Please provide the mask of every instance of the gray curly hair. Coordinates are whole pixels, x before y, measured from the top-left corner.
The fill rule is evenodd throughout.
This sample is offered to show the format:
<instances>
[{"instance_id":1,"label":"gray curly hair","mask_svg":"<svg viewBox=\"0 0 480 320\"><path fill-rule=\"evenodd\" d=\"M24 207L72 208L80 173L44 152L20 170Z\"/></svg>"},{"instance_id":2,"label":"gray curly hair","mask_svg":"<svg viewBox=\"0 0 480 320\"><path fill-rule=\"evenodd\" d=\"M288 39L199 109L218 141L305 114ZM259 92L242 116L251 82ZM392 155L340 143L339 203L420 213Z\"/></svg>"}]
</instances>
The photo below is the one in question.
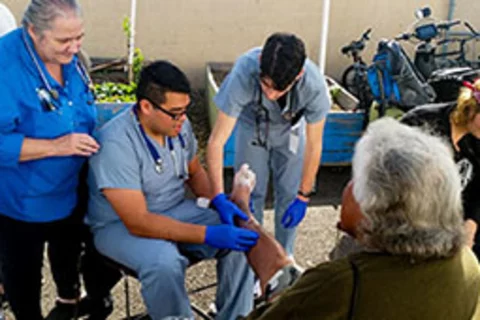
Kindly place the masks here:
<instances>
[{"instance_id":1,"label":"gray curly hair","mask_svg":"<svg viewBox=\"0 0 480 320\"><path fill-rule=\"evenodd\" d=\"M353 161L354 196L358 203L365 218L359 229L361 242L369 247L397 255L405 255L419 259L449 257L456 253L464 243L463 214L462 208L460 179L450 149L441 139L423 132L419 129L406 126L390 118L386 118L373 122L357 144Z\"/></svg>"},{"instance_id":2,"label":"gray curly hair","mask_svg":"<svg viewBox=\"0 0 480 320\"><path fill-rule=\"evenodd\" d=\"M25 11L22 20L22 25L26 28L31 24L36 35L42 35L44 31L52 28L52 22L58 17L66 17L68 13L73 12L76 16L81 16L81 9L77 0L32 0Z\"/></svg>"}]
</instances>

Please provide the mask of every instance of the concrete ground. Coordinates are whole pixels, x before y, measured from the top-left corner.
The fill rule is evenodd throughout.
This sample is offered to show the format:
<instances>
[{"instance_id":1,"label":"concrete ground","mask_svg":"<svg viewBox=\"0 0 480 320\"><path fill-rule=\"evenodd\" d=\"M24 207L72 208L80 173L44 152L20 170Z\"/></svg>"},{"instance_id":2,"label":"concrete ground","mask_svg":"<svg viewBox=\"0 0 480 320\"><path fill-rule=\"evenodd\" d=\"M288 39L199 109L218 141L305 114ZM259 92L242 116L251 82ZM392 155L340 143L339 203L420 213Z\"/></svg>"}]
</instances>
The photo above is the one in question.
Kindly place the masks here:
<instances>
[{"instance_id":1,"label":"concrete ground","mask_svg":"<svg viewBox=\"0 0 480 320\"><path fill-rule=\"evenodd\" d=\"M318 194L313 197L306 216L298 229L295 251L295 258L300 265L306 268L311 267L327 260L329 251L333 248L337 237L337 232L335 226L339 218L339 211L338 207L342 188L348 180L350 173L348 168L328 168L321 168L317 183ZM187 274L186 285L189 290L197 288L215 281L215 274L214 261L204 261L188 269ZM55 287L51 277L48 264L44 269L45 278L42 293L42 308L45 315L53 307L55 299ZM125 304L123 286L123 282L119 282L113 290L115 301L115 310L108 320L119 320L125 318ZM132 314L141 312L145 310L140 293L140 286L135 279L129 278L130 285L131 307ZM191 296L192 301L203 309L207 309L214 300L215 288ZM271 208L271 194L267 202L267 209L265 213L265 226L271 233L273 230L273 212ZM226 171L226 180L228 186L232 175L231 170ZM7 313L7 319L14 319L12 315Z\"/></svg>"},{"instance_id":2,"label":"concrete ground","mask_svg":"<svg viewBox=\"0 0 480 320\"><path fill-rule=\"evenodd\" d=\"M309 208L306 217L299 227L295 251L295 258L300 265L306 268L314 266L328 259L328 253L334 245L336 239L337 233L335 226L339 218L339 210L334 209L333 206L313 206ZM188 289L194 289L204 285L215 281L215 266L214 261L204 261L188 269L186 283ZM55 288L48 265L44 269L45 279L42 292L42 308L45 315L53 307L55 298ZM112 320L119 320L125 317L125 306L123 282L119 282L116 286L113 291L115 306L114 313L107 319ZM131 310L132 314L143 312L145 308L140 295L140 287L138 283L135 279L129 278L131 303ZM213 288L191 296L192 301L203 309L208 309L209 305L214 301L215 288ZM265 212L265 226L269 231L273 231L273 211L270 209ZM7 313L7 319L11 320L15 319L12 315Z\"/></svg>"}]
</instances>

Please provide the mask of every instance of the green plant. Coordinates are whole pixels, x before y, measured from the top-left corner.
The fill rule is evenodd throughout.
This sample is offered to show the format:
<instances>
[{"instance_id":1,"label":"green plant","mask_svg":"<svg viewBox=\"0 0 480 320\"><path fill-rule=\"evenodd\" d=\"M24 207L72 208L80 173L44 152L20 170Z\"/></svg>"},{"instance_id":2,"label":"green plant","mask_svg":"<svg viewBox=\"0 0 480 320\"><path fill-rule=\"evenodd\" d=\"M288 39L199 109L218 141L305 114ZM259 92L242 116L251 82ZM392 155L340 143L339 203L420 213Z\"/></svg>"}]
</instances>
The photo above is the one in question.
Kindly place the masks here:
<instances>
[{"instance_id":1,"label":"green plant","mask_svg":"<svg viewBox=\"0 0 480 320\"><path fill-rule=\"evenodd\" d=\"M128 84L117 82L104 82L94 85L94 89L96 97L96 101L100 103L112 103L135 102L136 100L135 94L136 86L144 61L144 57L142 52L139 48L135 48L132 66L133 80ZM129 17L125 17L123 20L122 25L124 33L127 39L127 46L128 44L128 40L131 34L131 25Z\"/></svg>"},{"instance_id":2,"label":"green plant","mask_svg":"<svg viewBox=\"0 0 480 320\"><path fill-rule=\"evenodd\" d=\"M330 95L333 101L336 101L339 95L340 95L341 89L339 86L332 86L329 91L330 91Z\"/></svg>"},{"instance_id":3,"label":"green plant","mask_svg":"<svg viewBox=\"0 0 480 320\"><path fill-rule=\"evenodd\" d=\"M99 84L95 84L94 87L97 102L104 103L109 103L136 102L135 92L136 88L136 84L134 83L127 84L110 82L104 82Z\"/></svg>"},{"instance_id":4,"label":"green plant","mask_svg":"<svg viewBox=\"0 0 480 320\"><path fill-rule=\"evenodd\" d=\"M131 27L130 18L127 16L125 16L122 22L122 25L124 33L127 39L127 43L130 37L131 33Z\"/></svg>"},{"instance_id":5,"label":"green plant","mask_svg":"<svg viewBox=\"0 0 480 320\"><path fill-rule=\"evenodd\" d=\"M139 78L140 72L143 66L144 58L142 51L138 48L135 48L133 62L132 69L134 77L134 81L137 82Z\"/></svg>"},{"instance_id":6,"label":"green plant","mask_svg":"<svg viewBox=\"0 0 480 320\"><path fill-rule=\"evenodd\" d=\"M137 81L141 69L143 64L144 58L142 51L138 48L133 48L134 53L133 54L133 58L132 65L128 64L128 69L129 81ZM129 16L125 16L122 23L123 31L126 38L127 44L127 57L131 49L130 47L131 44L129 40L132 34L132 27Z\"/></svg>"}]
</instances>

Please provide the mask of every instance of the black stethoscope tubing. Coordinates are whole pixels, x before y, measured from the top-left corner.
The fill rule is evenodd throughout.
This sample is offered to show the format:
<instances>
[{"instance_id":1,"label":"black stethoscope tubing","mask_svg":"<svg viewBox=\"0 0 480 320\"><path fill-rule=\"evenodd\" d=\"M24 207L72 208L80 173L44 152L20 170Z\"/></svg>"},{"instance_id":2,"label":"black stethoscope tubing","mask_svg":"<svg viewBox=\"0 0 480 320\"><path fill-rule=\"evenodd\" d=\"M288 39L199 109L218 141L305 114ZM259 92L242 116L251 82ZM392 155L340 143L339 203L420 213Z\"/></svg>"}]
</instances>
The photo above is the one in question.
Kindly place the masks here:
<instances>
[{"instance_id":1,"label":"black stethoscope tubing","mask_svg":"<svg viewBox=\"0 0 480 320\"><path fill-rule=\"evenodd\" d=\"M296 87L297 83L295 83L290 90L285 94L288 94L288 105L283 108L282 107L281 113L282 117L287 121L291 121L296 118L296 114L298 113L294 108L294 91ZM262 107L266 108L263 104L263 95L261 87L261 84L259 84L259 93L257 101L257 107ZM267 121L269 120L268 118Z\"/></svg>"},{"instance_id":2,"label":"black stethoscope tubing","mask_svg":"<svg viewBox=\"0 0 480 320\"><path fill-rule=\"evenodd\" d=\"M269 109L263 105L263 95L260 83L258 87L259 92L256 109L255 124L256 139L252 141L252 144L256 146L262 147L266 149L269 133L269 125L270 121L269 114ZM284 107L281 111L281 115L285 120L290 121L291 126L294 126L303 115L303 110L296 111L294 108L294 91L296 87L297 83L295 83L292 87L287 94L288 94L288 105ZM260 131L261 117L262 119L261 113L264 112L265 124L265 133L264 138L262 141Z\"/></svg>"}]
</instances>

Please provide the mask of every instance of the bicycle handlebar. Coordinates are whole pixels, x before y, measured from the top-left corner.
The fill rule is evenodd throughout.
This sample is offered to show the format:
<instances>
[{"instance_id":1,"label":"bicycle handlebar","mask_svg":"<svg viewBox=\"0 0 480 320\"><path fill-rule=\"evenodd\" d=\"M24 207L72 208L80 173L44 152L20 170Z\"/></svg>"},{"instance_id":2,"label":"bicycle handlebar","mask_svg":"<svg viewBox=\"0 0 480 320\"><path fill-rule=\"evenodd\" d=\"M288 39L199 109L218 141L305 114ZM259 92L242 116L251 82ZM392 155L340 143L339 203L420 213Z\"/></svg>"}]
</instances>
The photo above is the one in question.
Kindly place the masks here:
<instances>
[{"instance_id":1,"label":"bicycle handlebar","mask_svg":"<svg viewBox=\"0 0 480 320\"><path fill-rule=\"evenodd\" d=\"M464 24L471 33L476 36L479 35L480 35L480 33L474 29L472 25L467 21L464 21Z\"/></svg>"},{"instance_id":2,"label":"bicycle handlebar","mask_svg":"<svg viewBox=\"0 0 480 320\"><path fill-rule=\"evenodd\" d=\"M369 36L372 30L371 28L368 28L362 35L359 40L355 40L353 41L349 44L341 48L341 53L345 55L347 55L351 52L355 52L362 51L365 47L365 42L369 40L370 38Z\"/></svg>"},{"instance_id":3,"label":"bicycle handlebar","mask_svg":"<svg viewBox=\"0 0 480 320\"><path fill-rule=\"evenodd\" d=\"M403 33L399 35L394 38L394 40L399 41L404 41L409 40L412 36L416 36L414 34L410 33Z\"/></svg>"},{"instance_id":4,"label":"bicycle handlebar","mask_svg":"<svg viewBox=\"0 0 480 320\"><path fill-rule=\"evenodd\" d=\"M438 23L434 24L435 28L437 29L444 30L448 30L453 26L460 24L462 22L459 20L453 20L455 21L450 21ZM410 38L415 38L421 41L425 41L429 39L425 39L419 38L419 36L414 32L412 33L403 33L399 35L394 38L396 41L404 41L412 39ZM435 35L430 38L432 38L438 35L438 33L435 34ZM429 25L424 25L427 26Z\"/></svg>"},{"instance_id":5,"label":"bicycle handlebar","mask_svg":"<svg viewBox=\"0 0 480 320\"><path fill-rule=\"evenodd\" d=\"M344 54L348 54L348 52L352 50L352 49L351 45L347 45L349 46L345 46L341 48L341 53Z\"/></svg>"},{"instance_id":6,"label":"bicycle handlebar","mask_svg":"<svg viewBox=\"0 0 480 320\"><path fill-rule=\"evenodd\" d=\"M369 36L372 30L372 28L368 28L363 34L361 38L363 40L370 40L370 37Z\"/></svg>"},{"instance_id":7,"label":"bicycle handlebar","mask_svg":"<svg viewBox=\"0 0 480 320\"><path fill-rule=\"evenodd\" d=\"M437 25L435 26L439 29L449 30L452 27L461 23L461 21L459 20L452 20L454 21L449 21L435 24Z\"/></svg>"}]
</instances>

